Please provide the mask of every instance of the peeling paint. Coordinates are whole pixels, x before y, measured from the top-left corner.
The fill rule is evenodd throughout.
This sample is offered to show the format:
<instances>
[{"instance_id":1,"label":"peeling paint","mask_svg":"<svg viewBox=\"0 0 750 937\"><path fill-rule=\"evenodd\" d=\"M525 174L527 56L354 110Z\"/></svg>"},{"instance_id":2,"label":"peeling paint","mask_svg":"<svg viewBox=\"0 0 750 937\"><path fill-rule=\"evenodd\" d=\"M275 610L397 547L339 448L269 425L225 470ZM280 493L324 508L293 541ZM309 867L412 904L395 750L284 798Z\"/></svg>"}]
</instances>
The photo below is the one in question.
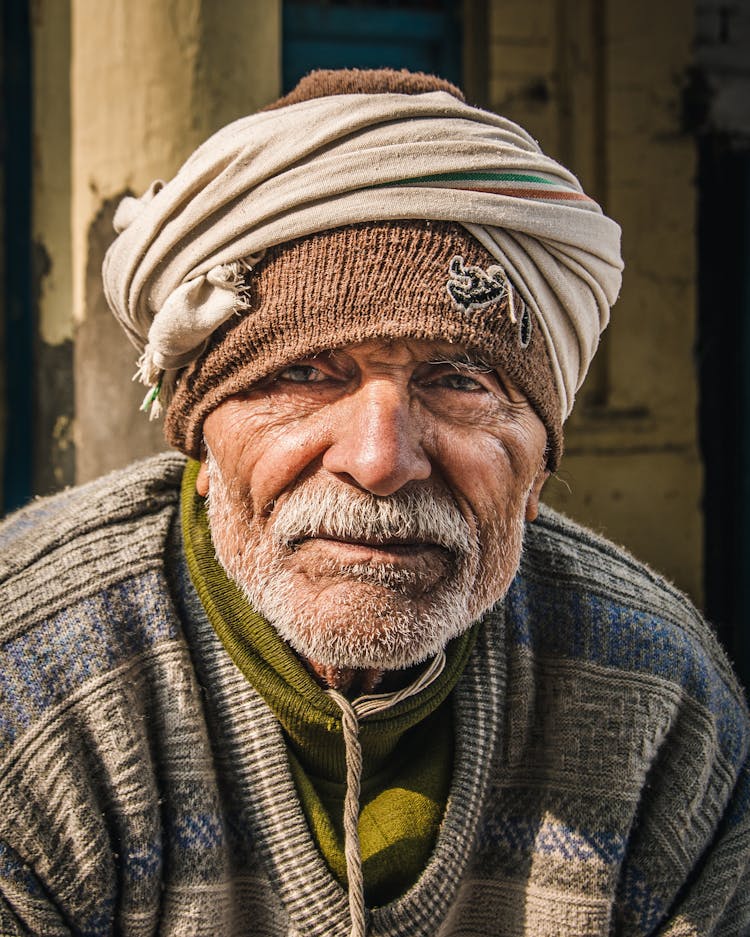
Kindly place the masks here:
<instances>
[{"instance_id":1,"label":"peeling paint","mask_svg":"<svg viewBox=\"0 0 750 937\"><path fill-rule=\"evenodd\" d=\"M71 0L34 0L30 7L33 50L33 160L32 237L34 241L34 276L38 299L36 305L36 325L42 340L54 346L72 338L71 198L72 194L70 64L71 53L70 34Z\"/></svg>"},{"instance_id":2,"label":"peeling paint","mask_svg":"<svg viewBox=\"0 0 750 937\"><path fill-rule=\"evenodd\" d=\"M73 434L74 421L69 415L59 415L53 428L53 438L56 444L61 451L67 451L70 447L74 445Z\"/></svg>"},{"instance_id":3,"label":"peeling paint","mask_svg":"<svg viewBox=\"0 0 750 937\"><path fill-rule=\"evenodd\" d=\"M73 380L73 342L69 340L52 346L40 339L36 345L35 353L36 361L34 442L35 454L34 491L38 494L47 494L74 483L76 454L73 436L75 398Z\"/></svg>"},{"instance_id":4,"label":"peeling paint","mask_svg":"<svg viewBox=\"0 0 750 937\"><path fill-rule=\"evenodd\" d=\"M32 286L32 309L38 327L34 351L34 471L33 491L37 494L47 494L73 483L75 475L75 452L71 432L74 418L73 347L71 338L53 342L46 341L41 326L42 313L53 276L54 265L50 252L41 240L32 243L31 262Z\"/></svg>"},{"instance_id":5,"label":"peeling paint","mask_svg":"<svg viewBox=\"0 0 750 937\"><path fill-rule=\"evenodd\" d=\"M150 422L139 410L143 394L142 387L132 382L137 354L109 309L103 291L101 268L104 255L114 236L112 222L117 205L131 190L124 189L109 199L102 200L88 231L85 289L85 317L76 330L74 369L76 392L75 442L76 446L76 481L87 481L137 458L165 449L161 423Z\"/></svg>"},{"instance_id":6,"label":"peeling paint","mask_svg":"<svg viewBox=\"0 0 750 937\"><path fill-rule=\"evenodd\" d=\"M31 260L32 282L32 293L34 306L38 309L43 300L45 279L50 276L52 269L52 260L45 244L40 241L36 241L32 243Z\"/></svg>"}]
</instances>

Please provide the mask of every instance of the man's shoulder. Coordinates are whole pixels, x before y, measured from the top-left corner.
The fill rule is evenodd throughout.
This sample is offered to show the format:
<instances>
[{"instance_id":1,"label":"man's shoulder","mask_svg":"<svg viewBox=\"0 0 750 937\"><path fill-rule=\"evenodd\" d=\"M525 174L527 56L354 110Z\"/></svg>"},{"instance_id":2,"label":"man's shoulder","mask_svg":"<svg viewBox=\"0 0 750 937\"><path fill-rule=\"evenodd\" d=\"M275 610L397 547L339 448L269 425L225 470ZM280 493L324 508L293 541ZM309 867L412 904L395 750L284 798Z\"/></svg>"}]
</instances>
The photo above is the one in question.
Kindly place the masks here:
<instances>
[{"instance_id":1,"label":"man's shoulder","mask_svg":"<svg viewBox=\"0 0 750 937\"><path fill-rule=\"evenodd\" d=\"M87 483L67 489L57 494L35 500L0 523L0 581L33 564L48 552L77 539L105 529L114 529L137 518L154 514L176 503L185 459L177 453L164 453L137 462Z\"/></svg>"},{"instance_id":2,"label":"man's shoulder","mask_svg":"<svg viewBox=\"0 0 750 937\"><path fill-rule=\"evenodd\" d=\"M660 574L632 555L628 550L545 505L540 505L539 518L527 528L522 565L525 574L534 579L554 582L555 588L570 587L617 601L665 613L679 609L678 614L701 617L687 596Z\"/></svg>"},{"instance_id":3,"label":"man's shoulder","mask_svg":"<svg viewBox=\"0 0 750 937\"><path fill-rule=\"evenodd\" d=\"M60 607L87 593L162 563L166 536L178 502L184 457L166 453L133 464L88 483L46 498L38 499L9 517L0 526L0 608L4 609L0 622L4 625Z\"/></svg>"},{"instance_id":4,"label":"man's shoulder","mask_svg":"<svg viewBox=\"0 0 750 937\"><path fill-rule=\"evenodd\" d=\"M744 709L743 693L713 630L687 596L652 569L615 544L545 506L527 532L520 572L508 596L515 641L533 649L536 654L656 679L678 687L689 696L718 711L731 698Z\"/></svg>"}]
</instances>

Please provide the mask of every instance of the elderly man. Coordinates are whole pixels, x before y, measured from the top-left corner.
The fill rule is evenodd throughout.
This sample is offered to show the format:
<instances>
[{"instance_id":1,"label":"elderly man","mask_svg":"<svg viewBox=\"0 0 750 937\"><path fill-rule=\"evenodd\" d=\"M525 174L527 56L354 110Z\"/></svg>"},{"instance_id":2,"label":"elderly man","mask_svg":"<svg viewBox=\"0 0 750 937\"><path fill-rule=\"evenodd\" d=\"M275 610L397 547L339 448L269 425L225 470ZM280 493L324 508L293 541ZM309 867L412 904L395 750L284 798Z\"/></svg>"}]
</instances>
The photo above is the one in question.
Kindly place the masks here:
<instances>
[{"instance_id":1,"label":"elderly man","mask_svg":"<svg viewBox=\"0 0 750 937\"><path fill-rule=\"evenodd\" d=\"M737 935L750 933L749 727L743 695L709 629L681 594L621 551L539 505L540 488L561 457L563 426L620 286L619 231L572 177L511 122L467 105L455 87L427 76L388 72L314 73L277 105L223 129L198 150L173 179L121 204L103 276L110 305L139 351L146 410L165 413L166 440L183 454L158 457L21 511L2 528L0 923L1 934L254 935L425 937L460 935Z\"/></svg>"}]
</instances>

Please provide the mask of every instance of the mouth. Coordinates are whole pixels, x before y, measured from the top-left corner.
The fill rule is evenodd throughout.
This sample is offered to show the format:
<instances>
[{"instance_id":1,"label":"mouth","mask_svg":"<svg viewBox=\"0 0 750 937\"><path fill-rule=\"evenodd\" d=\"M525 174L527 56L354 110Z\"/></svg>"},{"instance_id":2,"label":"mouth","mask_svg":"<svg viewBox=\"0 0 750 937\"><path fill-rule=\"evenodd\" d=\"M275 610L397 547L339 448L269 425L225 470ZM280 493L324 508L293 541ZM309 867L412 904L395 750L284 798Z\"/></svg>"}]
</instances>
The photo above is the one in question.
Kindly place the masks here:
<instances>
[{"instance_id":1,"label":"mouth","mask_svg":"<svg viewBox=\"0 0 750 937\"><path fill-rule=\"evenodd\" d=\"M308 536L292 541L289 545L293 552L320 551L330 556L335 556L340 563L367 563L401 565L409 565L415 561L421 562L432 556L446 562L452 555L450 550L434 542L394 538L361 538L337 536L326 533L319 533L314 536Z\"/></svg>"}]
</instances>

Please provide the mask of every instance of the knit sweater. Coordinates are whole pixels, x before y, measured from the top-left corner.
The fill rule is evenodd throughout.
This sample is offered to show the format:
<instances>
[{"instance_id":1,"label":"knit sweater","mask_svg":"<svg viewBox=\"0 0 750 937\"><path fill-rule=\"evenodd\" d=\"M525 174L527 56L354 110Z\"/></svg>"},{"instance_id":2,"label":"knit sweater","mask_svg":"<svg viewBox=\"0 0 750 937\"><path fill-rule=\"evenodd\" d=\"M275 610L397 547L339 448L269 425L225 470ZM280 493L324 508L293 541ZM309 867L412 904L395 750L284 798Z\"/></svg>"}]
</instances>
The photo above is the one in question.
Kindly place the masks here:
<instances>
[{"instance_id":1,"label":"knit sweater","mask_svg":"<svg viewBox=\"0 0 750 937\"><path fill-rule=\"evenodd\" d=\"M190 576L208 618L234 663L266 702L284 730L290 765L300 800L316 844L339 882L347 884L343 820L346 789L347 761L340 708L316 682L280 634L251 607L238 587L228 578L216 558L203 499L195 491L198 463L190 460L183 475L181 505L183 547ZM399 896L419 877L433 848L447 797L452 757L452 718L448 697L465 666L476 629L472 628L446 647L446 666L429 689L361 722L358 735L361 752L359 839L365 897L379 904Z\"/></svg>"},{"instance_id":2,"label":"knit sweater","mask_svg":"<svg viewBox=\"0 0 750 937\"><path fill-rule=\"evenodd\" d=\"M251 935L255 937L344 937L348 930L347 899L314 845L294 787L280 725L228 656L208 621L185 568L177 517L182 458L166 455L24 509L0 528L0 935ZM710 631L683 596L627 555L547 509L527 531L522 565L505 600L484 617L468 666L453 692L455 755L449 799L435 849L421 877L400 899L368 912L372 937L681 935L750 935L750 728L742 694Z\"/></svg>"}]
</instances>

